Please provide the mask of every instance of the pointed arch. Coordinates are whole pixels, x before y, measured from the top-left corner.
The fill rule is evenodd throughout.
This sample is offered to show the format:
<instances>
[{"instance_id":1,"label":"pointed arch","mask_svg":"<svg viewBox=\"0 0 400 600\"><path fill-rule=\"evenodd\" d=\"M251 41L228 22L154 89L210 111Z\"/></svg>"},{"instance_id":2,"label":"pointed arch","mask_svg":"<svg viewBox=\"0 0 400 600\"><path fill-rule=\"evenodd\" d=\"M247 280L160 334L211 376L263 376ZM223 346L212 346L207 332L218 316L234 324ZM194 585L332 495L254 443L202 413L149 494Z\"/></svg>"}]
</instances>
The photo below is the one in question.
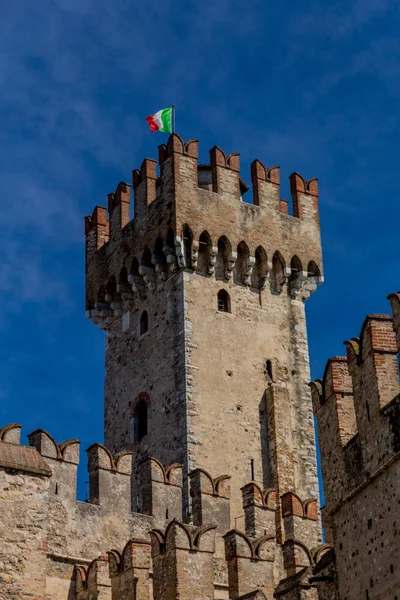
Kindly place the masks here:
<instances>
[{"instance_id":1,"label":"pointed arch","mask_svg":"<svg viewBox=\"0 0 400 600\"><path fill-rule=\"evenodd\" d=\"M288 290L289 294L293 297L297 296L304 280L303 279L303 267L301 261L297 255L295 255L291 258L290 265L290 274L288 280Z\"/></svg>"},{"instance_id":2,"label":"pointed arch","mask_svg":"<svg viewBox=\"0 0 400 600\"><path fill-rule=\"evenodd\" d=\"M217 307L219 312L231 313L231 300L229 294L225 289L221 289L218 293L217 298Z\"/></svg>"},{"instance_id":3,"label":"pointed arch","mask_svg":"<svg viewBox=\"0 0 400 600\"><path fill-rule=\"evenodd\" d=\"M141 261L141 265L146 267L151 268L153 267L152 262L151 252L149 248L147 246L142 253Z\"/></svg>"},{"instance_id":4,"label":"pointed arch","mask_svg":"<svg viewBox=\"0 0 400 600\"><path fill-rule=\"evenodd\" d=\"M137 258L134 257L131 264L130 270L130 274L134 276L139 276L139 263L137 259Z\"/></svg>"},{"instance_id":5,"label":"pointed arch","mask_svg":"<svg viewBox=\"0 0 400 600\"><path fill-rule=\"evenodd\" d=\"M231 253L231 244L228 238L224 235L218 239L218 251L216 261L216 270L215 268L216 279L221 280L227 280L226 274L228 263L229 257Z\"/></svg>"},{"instance_id":6,"label":"pointed arch","mask_svg":"<svg viewBox=\"0 0 400 600\"><path fill-rule=\"evenodd\" d=\"M117 292L117 283L115 277L116 276L112 276L108 282L106 290L106 301L110 303L116 300Z\"/></svg>"},{"instance_id":7,"label":"pointed arch","mask_svg":"<svg viewBox=\"0 0 400 600\"><path fill-rule=\"evenodd\" d=\"M118 284L124 286L128 285L128 272L126 267L124 266L123 266L120 271L119 277L118 280Z\"/></svg>"},{"instance_id":8,"label":"pointed arch","mask_svg":"<svg viewBox=\"0 0 400 600\"><path fill-rule=\"evenodd\" d=\"M182 236L183 240L184 252L185 264L187 269L192 269L192 256L193 238L193 234L188 224L183 225Z\"/></svg>"},{"instance_id":9,"label":"pointed arch","mask_svg":"<svg viewBox=\"0 0 400 600\"><path fill-rule=\"evenodd\" d=\"M268 270L268 259L267 254L265 250L262 246L257 246L255 253L255 264L252 275L252 286L260 290L264 288L267 280Z\"/></svg>"},{"instance_id":10,"label":"pointed arch","mask_svg":"<svg viewBox=\"0 0 400 600\"><path fill-rule=\"evenodd\" d=\"M140 393L134 401L131 413L131 436L133 433L133 442L136 443L140 442L147 434L149 429L149 417L150 399L147 393Z\"/></svg>"},{"instance_id":11,"label":"pointed arch","mask_svg":"<svg viewBox=\"0 0 400 600\"><path fill-rule=\"evenodd\" d=\"M249 249L245 241L241 241L237 248L237 259L235 264L234 275L234 282L237 284L243 284L245 275L247 271L248 264L250 253Z\"/></svg>"},{"instance_id":12,"label":"pointed arch","mask_svg":"<svg viewBox=\"0 0 400 600\"><path fill-rule=\"evenodd\" d=\"M104 285L101 285L98 290L96 300L97 303L104 303L105 301L106 290Z\"/></svg>"},{"instance_id":13,"label":"pointed arch","mask_svg":"<svg viewBox=\"0 0 400 600\"><path fill-rule=\"evenodd\" d=\"M162 238L158 236L155 243L154 251L154 255L156 259L160 261L165 260L165 256L163 250L164 244Z\"/></svg>"},{"instance_id":14,"label":"pointed arch","mask_svg":"<svg viewBox=\"0 0 400 600\"><path fill-rule=\"evenodd\" d=\"M149 328L149 323L148 312L144 309L140 317L140 321L139 330L140 336L144 335L148 330Z\"/></svg>"},{"instance_id":15,"label":"pointed arch","mask_svg":"<svg viewBox=\"0 0 400 600\"><path fill-rule=\"evenodd\" d=\"M275 538L276 537L272 536L265 535L259 538L257 538L254 542L254 555L258 558L263 558L262 555L262 550L265 545L269 542L271 542L272 550L274 549L275 542Z\"/></svg>"},{"instance_id":16,"label":"pointed arch","mask_svg":"<svg viewBox=\"0 0 400 600\"><path fill-rule=\"evenodd\" d=\"M187 549L192 550L194 549L193 545L193 541L191 533L188 527L184 524L176 519L173 519L167 526L165 532L165 543L168 547L169 537L173 536L173 533L170 533L172 529L175 529L175 535L179 536L180 543L184 544L184 539L187 540L187 545L188 543ZM183 536L178 533L182 532ZM180 532L176 531L176 530L180 530Z\"/></svg>"},{"instance_id":17,"label":"pointed arch","mask_svg":"<svg viewBox=\"0 0 400 600\"><path fill-rule=\"evenodd\" d=\"M275 294L279 294L282 292L284 284L286 280L286 276L285 272L286 268L286 264L284 259L280 252L276 251L273 256L272 265L271 290L271 292Z\"/></svg>"},{"instance_id":18,"label":"pointed arch","mask_svg":"<svg viewBox=\"0 0 400 600\"><path fill-rule=\"evenodd\" d=\"M290 263L291 273L297 273L303 271L302 263L298 256L296 255L294 255L291 259Z\"/></svg>"},{"instance_id":19,"label":"pointed arch","mask_svg":"<svg viewBox=\"0 0 400 600\"><path fill-rule=\"evenodd\" d=\"M315 261L311 260L308 264L307 271L309 280L318 285L320 281L321 273L319 268Z\"/></svg>"},{"instance_id":20,"label":"pointed arch","mask_svg":"<svg viewBox=\"0 0 400 600\"><path fill-rule=\"evenodd\" d=\"M234 533L237 537L242 539L244 543L241 549L239 549L239 555L242 557L246 558L255 559L256 557L254 552L254 548L250 540L247 536L247 535L242 532L237 530L233 530L232 533ZM245 549L249 550L248 551L248 555L246 556L243 551ZM238 544L239 548L241 547Z\"/></svg>"},{"instance_id":21,"label":"pointed arch","mask_svg":"<svg viewBox=\"0 0 400 600\"><path fill-rule=\"evenodd\" d=\"M166 278L165 274L168 269L167 260L164 251L163 252L164 244L162 239L159 235L156 240L152 261L157 271L162 278Z\"/></svg>"},{"instance_id":22,"label":"pointed arch","mask_svg":"<svg viewBox=\"0 0 400 600\"><path fill-rule=\"evenodd\" d=\"M212 241L210 236L207 231L203 231L200 236L199 241L198 264L198 272L204 275L208 275L208 269L209 265L212 246Z\"/></svg>"},{"instance_id":23,"label":"pointed arch","mask_svg":"<svg viewBox=\"0 0 400 600\"><path fill-rule=\"evenodd\" d=\"M175 247L175 234L172 228L170 227L169 227L167 232L166 241L166 245L174 251Z\"/></svg>"}]
</instances>

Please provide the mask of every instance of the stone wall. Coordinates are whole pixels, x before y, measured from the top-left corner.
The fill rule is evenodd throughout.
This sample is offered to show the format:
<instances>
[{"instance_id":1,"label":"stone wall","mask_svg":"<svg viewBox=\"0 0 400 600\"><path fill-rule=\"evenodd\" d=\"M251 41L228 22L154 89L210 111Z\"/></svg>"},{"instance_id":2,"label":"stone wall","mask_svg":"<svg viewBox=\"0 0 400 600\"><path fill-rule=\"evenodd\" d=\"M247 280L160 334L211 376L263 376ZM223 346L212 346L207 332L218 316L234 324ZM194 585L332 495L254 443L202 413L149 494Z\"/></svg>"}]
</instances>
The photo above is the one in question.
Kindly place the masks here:
<instances>
[{"instance_id":1,"label":"stone wall","mask_svg":"<svg viewBox=\"0 0 400 600\"><path fill-rule=\"evenodd\" d=\"M284 494L278 504L274 491L259 491L263 500L258 508L270 514L268 535L256 535L255 526L246 520L246 531L229 530L231 519L231 478L225 474L214 477L200 467L189 474L194 526L183 524L182 466L175 464L166 467L151 456L132 469L133 454L127 451L114 456L103 444L93 444L88 450L90 497L86 502L76 502L76 474L79 461L79 441L75 439L59 444L45 431L37 430L28 436L30 446L19 445L19 425L14 424L0 429L0 575L2 600L144 600L174 598L178 593L185 599L203 597L212 600L227 600L251 591L264 591L270 594L301 568L307 568L307 588L316 587L308 581L316 562L314 554L326 550L320 543L320 531L316 503L304 502L294 494ZM246 511L251 497L256 501L258 486L249 483L243 493L243 506ZM132 499L138 504L136 512L132 511ZM132 489L140 492L138 501ZM152 544L152 560L150 560L150 540ZM284 526L280 530L281 513Z\"/></svg>"},{"instance_id":2,"label":"stone wall","mask_svg":"<svg viewBox=\"0 0 400 600\"><path fill-rule=\"evenodd\" d=\"M324 519L328 540L334 544L339 595L340 599L391 599L399 596L400 582L400 571L396 563L400 550L399 524L400 514L400 409L399 380L397 356L399 346L400 302L398 294L392 294L390 298L392 305L393 319L388 315L370 315L365 320L359 337L346 342L347 356L330 359L327 364L323 379L312 383L314 410L317 417L326 500Z\"/></svg>"}]
</instances>

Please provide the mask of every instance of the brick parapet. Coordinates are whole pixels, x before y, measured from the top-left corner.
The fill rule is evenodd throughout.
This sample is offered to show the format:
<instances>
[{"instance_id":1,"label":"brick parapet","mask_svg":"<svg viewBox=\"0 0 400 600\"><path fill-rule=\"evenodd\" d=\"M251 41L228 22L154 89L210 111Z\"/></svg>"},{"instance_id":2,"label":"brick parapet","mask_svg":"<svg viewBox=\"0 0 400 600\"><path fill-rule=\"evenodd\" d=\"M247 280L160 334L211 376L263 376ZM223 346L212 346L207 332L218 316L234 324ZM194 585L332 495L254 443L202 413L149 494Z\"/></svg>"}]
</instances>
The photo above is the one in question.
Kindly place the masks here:
<instances>
[{"instance_id":1,"label":"brick parapet","mask_svg":"<svg viewBox=\"0 0 400 600\"><path fill-rule=\"evenodd\" d=\"M392 304L394 319L387 315L370 315L364 320L359 338L354 338L346 342L347 357L336 357L329 360L326 366L323 380L317 380L311 384L313 399L314 412L317 417L327 507L327 514L331 513L350 493L364 482L400 449L400 430L396 423L397 405L399 401L398 346L396 337L398 318L398 296L393 294L389 296Z\"/></svg>"},{"instance_id":2,"label":"brick parapet","mask_svg":"<svg viewBox=\"0 0 400 600\"><path fill-rule=\"evenodd\" d=\"M157 177L155 160L145 159L140 170L133 172L133 187L135 195L135 219L127 221L129 209L129 185L121 182L114 194L109 194L109 207L111 211L109 221L106 208L96 207L92 217L86 217L87 257L86 262L87 310L95 310L95 304L105 300L98 297L101 286L105 288L112 277L117 279L123 268L129 269L134 256L140 262L146 247L153 254L159 236L167 247L168 227L173 231L171 260L179 258L183 226L188 224L193 234L193 240L197 241L203 231L208 231L215 247L219 238L224 235L234 244L236 240L244 240L249 248L251 257L255 257L256 249L263 246L270 264L274 255L278 250L289 269L291 257L295 255L299 256L305 272L312 272L311 263L318 265L318 282L322 281L322 258L318 218L304 210L299 212L299 217L284 214L279 196L279 167L265 168L259 160L252 164L253 191L255 204L240 201L240 190L246 191L247 187L239 178L239 156L236 152L227 157L222 150L216 147L211 150L210 174L211 190L199 187L197 157L197 142L192 140L186 144L174 133L166 146L160 146L161 177ZM306 201L314 202L317 195L316 183L309 183L298 193ZM259 199L270 197L269 185L277 195L273 205ZM313 290L313 284L310 280L308 287Z\"/></svg>"}]
</instances>

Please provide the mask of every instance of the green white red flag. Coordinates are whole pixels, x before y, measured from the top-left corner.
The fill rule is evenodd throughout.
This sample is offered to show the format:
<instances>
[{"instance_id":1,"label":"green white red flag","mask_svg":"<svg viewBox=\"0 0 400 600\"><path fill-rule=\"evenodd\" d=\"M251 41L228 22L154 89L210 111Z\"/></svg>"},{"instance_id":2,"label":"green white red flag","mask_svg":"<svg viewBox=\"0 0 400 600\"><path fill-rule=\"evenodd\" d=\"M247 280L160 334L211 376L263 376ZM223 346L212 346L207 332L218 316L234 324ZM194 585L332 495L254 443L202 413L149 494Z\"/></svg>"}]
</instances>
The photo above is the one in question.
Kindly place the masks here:
<instances>
[{"instance_id":1,"label":"green white red flag","mask_svg":"<svg viewBox=\"0 0 400 600\"><path fill-rule=\"evenodd\" d=\"M161 110L157 112L153 115L147 117L146 119L152 132L159 131L172 133L172 116L173 108L169 107Z\"/></svg>"}]
</instances>

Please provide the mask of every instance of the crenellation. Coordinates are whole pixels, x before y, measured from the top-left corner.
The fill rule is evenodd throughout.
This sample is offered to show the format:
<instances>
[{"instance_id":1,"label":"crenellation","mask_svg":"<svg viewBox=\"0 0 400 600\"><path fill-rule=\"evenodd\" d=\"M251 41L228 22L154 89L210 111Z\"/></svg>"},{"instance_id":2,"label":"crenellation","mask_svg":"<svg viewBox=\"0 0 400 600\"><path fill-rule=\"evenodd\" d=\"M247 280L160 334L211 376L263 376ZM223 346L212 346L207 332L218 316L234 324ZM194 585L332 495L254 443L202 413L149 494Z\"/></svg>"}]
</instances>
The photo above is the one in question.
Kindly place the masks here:
<instances>
[{"instance_id":1,"label":"crenellation","mask_svg":"<svg viewBox=\"0 0 400 600\"><path fill-rule=\"evenodd\" d=\"M120 231L130 222L130 184L124 182L120 182L117 187L115 193L108 194L109 233L111 240L117 240L120 238Z\"/></svg>"},{"instance_id":2,"label":"crenellation","mask_svg":"<svg viewBox=\"0 0 400 600\"><path fill-rule=\"evenodd\" d=\"M241 209L250 209L252 205L228 201L228 196L233 201L239 187L243 194L247 187L239 178L239 156L235 153L227 156L216 146L211 152L214 167L210 166L210 170L218 171L219 175L213 178L226 180L226 185L217 192L222 206L215 204L215 189L214 194L199 188L197 182L197 141L192 140L185 145L179 137L173 134L168 142L167 146L161 146L159 162L163 164L158 193L156 193L157 176L156 171L156 161L146 158L140 170L134 171L133 186L135 193L135 219L129 223L123 218L123 228L129 227L125 235L115 237L114 244L125 246L125 239L132 245L131 229L134 228L133 244L140 243L141 235L153 228L154 218L161 208L168 215L167 220L176 232L177 246L167 253L171 262L172 257L181 256L179 249L183 246L179 243L181 238L180 231L184 224L188 222L184 215L190 211L192 217L198 214L199 201L212 201L213 205L204 215L216 210L215 222L224 225L234 224L236 230L237 216L243 221L241 227L249 234L247 221L250 214L247 210L243 213ZM281 211L279 195L279 171L278 166L267 169L258 161L254 161L252 168L252 179L257 182L261 182L278 190L278 194L274 211L277 215L271 220L271 214L264 220L264 213L257 213L254 217L255 230L252 236L260 240L265 237L283 240L299 242L303 234L307 240L304 247L310 250L315 244L311 242L309 226L302 232L291 232L290 236L283 235L284 229L293 230L294 221L279 223L279 215L286 217ZM129 191L128 184L120 184L116 194L110 196L110 207L114 206L115 200L119 194L123 208L129 206L129 195L126 191L122 194L122 188ZM217 239L225 234L232 240L237 239L237 231L232 232L220 230L216 235L210 231L211 237ZM313 256L305 257L307 261L314 260L322 268L320 250L317 246L317 251ZM207 228L207 224L196 224L192 219L189 223L193 231L200 231ZM306 194L316 194L315 181L305 186ZM249 244L250 240L246 240L249 245L252 258L258 245ZM107 219L105 209L101 209L100 220L105 221ZM174 195L173 203L165 203L165 198L169 195ZM189 204L184 196L190 189L191 197ZM88 261L92 263L93 253L88 253ZM213 275L213 264L211 260L209 274ZM301 220L298 220L296 228L302 229ZM112 229L119 232L119 226L110 225ZM180 260L179 268L185 267L184 260ZM153 204L157 205L154 211L148 211ZM113 274L119 272L122 267L121 263ZM249 284L249 273L243 275ZM108 240L103 236L100 246ZM286 254L286 248L279 248L280 251ZM87 224L95 220L93 216ZM106 253L111 257L113 251ZM88 291L91 286L88 279ZM223 219L221 211L225 211ZM227 209L232 215L226 214ZM254 267L254 262L248 267ZM221 219L217 216L221 212ZM115 218L110 216L111 222ZM233 216L239 211L239 215Z\"/></svg>"},{"instance_id":3,"label":"crenellation","mask_svg":"<svg viewBox=\"0 0 400 600\"><path fill-rule=\"evenodd\" d=\"M290 538L283 544L283 556L284 566L287 576L290 577L298 573L303 571L303 569L307 569L313 564L311 552L306 544L294 538Z\"/></svg>"},{"instance_id":4,"label":"crenellation","mask_svg":"<svg viewBox=\"0 0 400 600\"><path fill-rule=\"evenodd\" d=\"M292 492L288 492L281 497L282 514L284 531L285 541L293 540L300 542L309 548L313 548L320 544L322 540L321 529L319 521L318 504L316 499L308 499L304 501L296 494Z\"/></svg>"},{"instance_id":5,"label":"crenellation","mask_svg":"<svg viewBox=\"0 0 400 600\"><path fill-rule=\"evenodd\" d=\"M365 469L369 472L373 472L382 461L382 451L387 443L388 429L382 426L382 410L389 401L398 394L400 389L397 356L397 345L391 317L387 315L370 315L365 320L362 327L360 337L345 342L349 372L352 377L354 404ZM376 446L376 439L380 440L378 450Z\"/></svg>"},{"instance_id":6,"label":"crenellation","mask_svg":"<svg viewBox=\"0 0 400 600\"><path fill-rule=\"evenodd\" d=\"M134 170L132 173L132 187L134 191L134 214L135 218L139 218L145 214L147 207L153 203L157 197L157 162L154 160L145 158L139 170Z\"/></svg>"},{"instance_id":7,"label":"crenellation","mask_svg":"<svg viewBox=\"0 0 400 600\"><path fill-rule=\"evenodd\" d=\"M314 412L317 416L320 435L320 449L329 460L324 461L322 467L327 503L334 505L349 492L352 482L352 473L356 472L352 466L357 455L353 452L354 444L346 446L357 433L357 425L354 405L352 381L348 369L347 358L338 356L328 360L322 380L317 380L310 384L312 393Z\"/></svg>"},{"instance_id":8,"label":"crenellation","mask_svg":"<svg viewBox=\"0 0 400 600\"><path fill-rule=\"evenodd\" d=\"M204 526L200 528L191 528L178 521L172 520L164 531L155 528L151 533L152 548L154 600L174 600L180 597L186 600L214 600L213 565L215 526Z\"/></svg>"},{"instance_id":9,"label":"crenellation","mask_svg":"<svg viewBox=\"0 0 400 600\"><path fill-rule=\"evenodd\" d=\"M212 191L217 194L223 194L226 192L240 199L240 183L239 179L240 165L240 157L239 153L233 153L227 156L221 149L215 146L210 151L210 161L212 181Z\"/></svg>"},{"instance_id":10,"label":"crenellation","mask_svg":"<svg viewBox=\"0 0 400 600\"><path fill-rule=\"evenodd\" d=\"M131 511L131 483L132 461L132 452L125 451L114 457L106 447L96 442L87 449L88 459L89 480L90 494L90 503L112 507L115 505L115 498L118 498L118 505L120 510Z\"/></svg>"},{"instance_id":11,"label":"crenellation","mask_svg":"<svg viewBox=\"0 0 400 600\"><path fill-rule=\"evenodd\" d=\"M290 189L292 197L294 216L303 219L312 219L319 222L318 197L318 179L312 178L307 181L304 180L302 176L297 173L292 173L290 177Z\"/></svg>"},{"instance_id":12,"label":"crenellation","mask_svg":"<svg viewBox=\"0 0 400 600\"><path fill-rule=\"evenodd\" d=\"M236 600L255 590L261 590L268 598L273 596L274 590L282 574L282 565L277 564L277 546L274 536L263 536L252 541L242 532L235 530L231 530L224 535L226 554L226 558L228 565L229 596L232 600Z\"/></svg>"},{"instance_id":13,"label":"crenellation","mask_svg":"<svg viewBox=\"0 0 400 600\"><path fill-rule=\"evenodd\" d=\"M390 598L400 585L398 570L386 567L400 551L396 521L400 499L399 493L400 411L399 383L397 357L398 299L395 293L388 297L392 303L393 319L387 315L369 315L364 321L359 338L353 338L346 342L347 357L336 357L328 361L323 381L318 380L312 385L314 410L317 417L326 500L324 519L329 528L329 537L335 547L335 569L338 574L336 594L337 599L357 600L374 587L375 597Z\"/></svg>"},{"instance_id":14,"label":"crenellation","mask_svg":"<svg viewBox=\"0 0 400 600\"><path fill-rule=\"evenodd\" d=\"M133 505L135 511L153 516L156 524L159 526L163 526L172 519L182 520L182 465L175 464L165 467L158 460L153 457L148 457L140 462L134 474Z\"/></svg>"},{"instance_id":15,"label":"crenellation","mask_svg":"<svg viewBox=\"0 0 400 600\"><path fill-rule=\"evenodd\" d=\"M152 596L150 585L151 547L148 540L134 538L128 541L121 553L116 550L108 551L109 563L109 576L111 580L112 600L149 600Z\"/></svg>"},{"instance_id":16,"label":"crenellation","mask_svg":"<svg viewBox=\"0 0 400 600\"><path fill-rule=\"evenodd\" d=\"M253 189L253 202L255 206L259 206L263 208L268 208L271 210L280 211L281 207L280 190L280 168L277 166L266 168L263 163L256 159L251 164L251 178Z\"/></svg>"},{"instance_id":17,"label":"crenellation","mask_svg":"<svg viewBox=\"0 0 400 600\"><path fill-rule=\"evenodd\" d=\"M243 508L245 516L245 531L247 536L254 539L263 535L275 535L276 529L276 513L277 509L276 492L273 488L268 488L264 490L255 482L251 482L242 487L242 494Z\"/></svg>"},{"instance_id":18,"label":"crenellation","mask_svg":"<svg viewBox=\"0 0 400 600\"><path fill-rule=\"evenodd\" d=\"M228 475L222 475L214 479L208 472L200 468L198 468L189 473L190 485L190 493L192 500L192 516L194 525L199 526L209 523L216 523L220 532L226 533L230 526L230 481L231 477Z\"/></svg>"},{"instance_id":19,"label":"crenellation","mask_svg":"<svg viewBox=\"0 0 400 600\"><path fill-rule=\"evenodd\" d=\"M113 600L111 596L111 587L108 575L108 559L105 557L100 557L93 560L87 567L83 566L76 567L75 571L76 583L76 600Z\"/></svg>"},{"instance_id":20,"label":"crenellation","mask_svg":"<svg viewBox=\"0 0 400 600\"><path fill-rule=\"evenodd\" d=\"M20 444L21 432L21 425L17 423L12 423L6 426L5 426L0 429L0 441L8 442L15 444Z\"/></svg>"}]
</instances>

